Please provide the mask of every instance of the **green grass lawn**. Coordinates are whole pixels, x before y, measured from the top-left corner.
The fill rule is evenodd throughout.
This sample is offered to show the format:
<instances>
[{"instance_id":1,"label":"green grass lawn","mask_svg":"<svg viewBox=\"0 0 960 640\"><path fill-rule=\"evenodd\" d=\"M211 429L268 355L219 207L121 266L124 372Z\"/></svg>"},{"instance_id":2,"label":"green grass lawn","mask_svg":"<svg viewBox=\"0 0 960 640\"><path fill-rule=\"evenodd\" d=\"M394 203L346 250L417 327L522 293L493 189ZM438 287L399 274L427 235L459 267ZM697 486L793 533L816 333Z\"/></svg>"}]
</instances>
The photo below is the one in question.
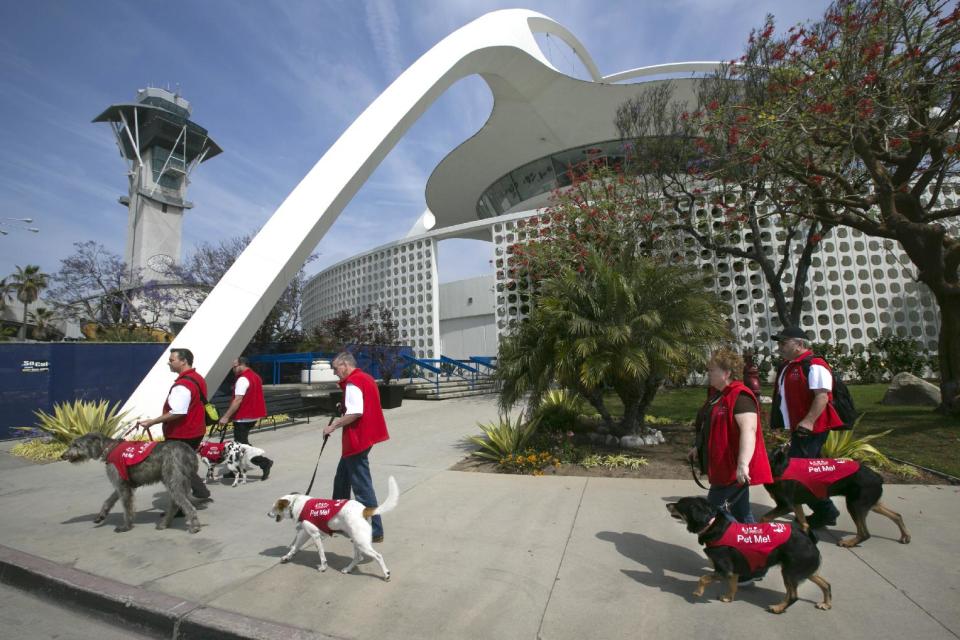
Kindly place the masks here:
<instances>
[{"instance_id":1,"label":"green grass lawn","mask_svg":"<svg viewBox=\"0 0 960 640\"><path fill-rule=\"evenodd\" d=\"M857 410L866 412L857 430L858 436L892 430L890 434L872 443L883 453L955 476L960 476L960 418L943 416L926 407L900 407L886 406L879 404L887 387L887 384L849 385ZM655 399L648 413L680 422L691 422L705 398L705 390L701 387L660 391ZM622 406L614 395L608 401L611 411L622 415ZM771 389L765 388L763 393L771 396Z\"/></svg>"}]
</instances>

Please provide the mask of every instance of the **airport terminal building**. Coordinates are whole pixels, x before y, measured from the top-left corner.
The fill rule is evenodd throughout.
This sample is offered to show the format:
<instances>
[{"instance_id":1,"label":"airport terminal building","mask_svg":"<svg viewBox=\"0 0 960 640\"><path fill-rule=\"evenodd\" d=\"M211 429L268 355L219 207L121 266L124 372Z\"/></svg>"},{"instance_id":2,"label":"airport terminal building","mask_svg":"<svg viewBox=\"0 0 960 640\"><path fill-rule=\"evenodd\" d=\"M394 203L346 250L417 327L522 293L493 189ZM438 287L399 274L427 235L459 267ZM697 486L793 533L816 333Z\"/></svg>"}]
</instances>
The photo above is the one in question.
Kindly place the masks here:
<instances>
[{"instance_id":1,"label":"airport terminal building","mask_svg":"<svg viewBox=\"0 0 960 640\"><path fill-rule=\"evenodd\" d=\"M512 320L522 318L530 309L526 294L506 289L506 247L524 240L552 191L567 185L567 168L588 158L615 162L625 154L613 121L619 104L671 81L674 99L693 104L697 75L712 71L715 63L678 63L632 70L590 82L572 78L542 64L528 70L529 81L525 92L491 82L495 107L483 128L440 161L425 186L428 209L407 236L334 265L309 280L303 297L303 323L307 331L342 310L382 303L397 312L402 342L410 344L419 357L496 355L498 341ZM813 330L816 341L860 345L888 330L911 338L936 351L939 319L933 295L912 277L912 264L896 243L840 226L822 241L812 261L802 316L803 327ZM692 238L681 249L681 260L702 270L721 299L729 306L731 327L742 348L769 346L771 335L781 328L761 269L748 261L703 250ZM437 280L437 244L448 238L480 239L490 242L490 275L442 285ZM762 234L774 242L782 232L773 216L762 219ZM789 298L794 271L789 266L783 275ZM744 249L750 244L748 228L738 239ZM956 189L947 192L948 206L956 206Z\"/></svg>"}]
</instances>

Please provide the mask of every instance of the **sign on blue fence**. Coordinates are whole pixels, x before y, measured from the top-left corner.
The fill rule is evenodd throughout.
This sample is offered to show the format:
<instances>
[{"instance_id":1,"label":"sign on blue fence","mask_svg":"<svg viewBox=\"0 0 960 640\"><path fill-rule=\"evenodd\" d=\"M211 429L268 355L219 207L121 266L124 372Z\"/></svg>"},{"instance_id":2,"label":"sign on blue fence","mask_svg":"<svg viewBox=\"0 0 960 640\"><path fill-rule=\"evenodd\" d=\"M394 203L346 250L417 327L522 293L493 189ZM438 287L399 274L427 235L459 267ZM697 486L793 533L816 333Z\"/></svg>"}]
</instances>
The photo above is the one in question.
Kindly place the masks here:
<instances>
[{"instance_id":1,"label":"sign on blue fence","mask_svg":"<svg viewBox=\"0 0 960 640\"><path fill-rule=\"evenodd\" d=\"M40 410L50 413L56 403L78 399L114 402L124 402L160 356L170 346L163 343L0 343L0 440L19 435L14 428L34 426L38 422L33 411Z\"/></svg>"}]
</instances>

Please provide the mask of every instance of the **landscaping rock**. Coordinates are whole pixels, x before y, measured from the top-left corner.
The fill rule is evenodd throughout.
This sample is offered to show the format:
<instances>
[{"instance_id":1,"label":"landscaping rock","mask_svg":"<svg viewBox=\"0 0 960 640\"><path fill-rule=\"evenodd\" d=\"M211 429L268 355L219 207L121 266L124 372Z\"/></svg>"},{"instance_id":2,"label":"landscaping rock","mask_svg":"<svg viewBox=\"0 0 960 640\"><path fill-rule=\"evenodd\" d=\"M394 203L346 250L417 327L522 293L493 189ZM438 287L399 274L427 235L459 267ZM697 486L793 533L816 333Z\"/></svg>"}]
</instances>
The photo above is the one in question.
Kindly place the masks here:
<instances>
[{"instance_id":1,"label":"landscaping rock","mask_svg":"<svg viewBox=\"0 0 960 640\"><path fill-rule=\"evenodd\" d=\"M619 446L619 438L612 435L607 435L605 441L605 445L609 447L615 447Z\"/></svg>"},{"instance_id":2,"label":"landscaping rock","mask_svg":"<svg viewBox=\"0 0 960 640\"><path fill-rule=\"evenodd\" d=\"M621 448L632 449L638 449L646 445L645 439L643 436L629 435L620 438L620 444Z\"/></svg>"},{"instance_id":3,"label":"landscaping rock","mask_svg":"<svg viewBox=\"0 0 960 640\"><path fill-rule=\"evenodd\" d=\"M904 372L896 375L891 382L881 402L884 405L903 405L938 406L941 401L941 394L938 387L912 374Z\"/></svg>"}]
</instances>

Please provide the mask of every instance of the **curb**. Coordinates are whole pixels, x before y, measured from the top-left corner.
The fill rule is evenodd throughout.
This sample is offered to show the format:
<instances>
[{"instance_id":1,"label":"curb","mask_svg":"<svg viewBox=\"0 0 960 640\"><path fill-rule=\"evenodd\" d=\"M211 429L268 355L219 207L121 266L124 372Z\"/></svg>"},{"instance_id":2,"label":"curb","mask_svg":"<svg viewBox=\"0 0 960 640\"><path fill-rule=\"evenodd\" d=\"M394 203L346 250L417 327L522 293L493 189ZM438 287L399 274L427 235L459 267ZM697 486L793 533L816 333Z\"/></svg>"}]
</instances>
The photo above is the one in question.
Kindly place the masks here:
<instances>
[{"instance_id":1,"label":"curb","mask_svg":"<svg viewBox=\"0 0 960 640\"><path fill-rule=\"evenodd\" d=\"M255 618L152 591L97 576L4 546L0 544L0 582L42 597L62 606L68 606L88 614L94 614L108 622L124 627L132 627L143 633L175 640L334 640L333 636Z\"/></svg>"}]
</instances>

